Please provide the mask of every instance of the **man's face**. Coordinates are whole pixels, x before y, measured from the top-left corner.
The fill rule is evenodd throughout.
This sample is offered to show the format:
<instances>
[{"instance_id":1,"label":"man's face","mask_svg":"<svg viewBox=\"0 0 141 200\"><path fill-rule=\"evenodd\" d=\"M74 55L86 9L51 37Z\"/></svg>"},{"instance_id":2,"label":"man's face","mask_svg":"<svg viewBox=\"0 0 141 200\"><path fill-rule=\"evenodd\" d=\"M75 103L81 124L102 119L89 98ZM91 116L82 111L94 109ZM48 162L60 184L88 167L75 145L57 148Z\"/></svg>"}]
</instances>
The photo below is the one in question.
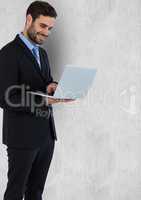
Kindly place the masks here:
<instances>
[{"instance_id":1,"label":"man's face","mask_svg":"<svg viewBox=\"0 0 141 200\"><path fill-rule=\"evenodd\" d=\"M48 36L50 31L53 27L55 22L55 18L47 16L40 15L39 17L34 20L36 21L33 21L32 17L30 14L27 18L27 34L30 40L31 40L35 43L40 45L44 43L46 40Z\"/></svg>"}]
</instances>

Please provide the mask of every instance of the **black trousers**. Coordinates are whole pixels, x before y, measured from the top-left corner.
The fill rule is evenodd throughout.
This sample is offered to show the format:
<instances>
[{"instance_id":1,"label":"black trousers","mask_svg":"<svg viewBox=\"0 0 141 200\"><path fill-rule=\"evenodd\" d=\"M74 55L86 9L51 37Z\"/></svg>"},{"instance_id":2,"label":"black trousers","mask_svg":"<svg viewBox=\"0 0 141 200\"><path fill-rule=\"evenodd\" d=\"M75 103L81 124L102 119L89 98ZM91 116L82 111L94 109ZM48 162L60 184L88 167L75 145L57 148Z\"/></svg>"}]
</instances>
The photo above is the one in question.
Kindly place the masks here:
<instances>
[{"instance_id":1,"label":"black trousers","mask_svg":"<svg viewBox=\"0 0 141 200\"><path fill-rule=\"evenodd\" d=\"M42 194L44 189L45 183L50 165L52 158L54 150L54 138L53 140L50 134L47 139L42 146L36 149L21 149L11 148L7 147L8 163L8 181L6 190L4 194L4 200L22 200L24 197L24 200L42 200Z\"/></svg>"}]
</instances>

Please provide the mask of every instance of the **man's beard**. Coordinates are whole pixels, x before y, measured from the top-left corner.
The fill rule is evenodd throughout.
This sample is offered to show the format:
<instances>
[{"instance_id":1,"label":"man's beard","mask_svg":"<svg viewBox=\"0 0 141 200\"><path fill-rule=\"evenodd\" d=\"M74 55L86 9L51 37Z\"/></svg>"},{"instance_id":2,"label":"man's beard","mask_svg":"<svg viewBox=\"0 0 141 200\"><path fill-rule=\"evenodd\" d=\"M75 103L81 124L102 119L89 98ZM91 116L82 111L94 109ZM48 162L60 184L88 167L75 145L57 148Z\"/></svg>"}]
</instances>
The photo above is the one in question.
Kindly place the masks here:
<instances>
[{"instance_id":1,"label":"man's beard","mask_svg":"<svg viewBox=\"0 0 141 200\"><path fill-rule=\"evenodd\" d=\"M37 36L38 38L38 35L41 35L41 33L37 32L32 28L34 27L29 28L29 30L27 32L27 34L30 40L35 43L41 45L46 41L44 40L38 40ZM48 37L47 35L46 38Z\"/></svg>"}]
</instances>

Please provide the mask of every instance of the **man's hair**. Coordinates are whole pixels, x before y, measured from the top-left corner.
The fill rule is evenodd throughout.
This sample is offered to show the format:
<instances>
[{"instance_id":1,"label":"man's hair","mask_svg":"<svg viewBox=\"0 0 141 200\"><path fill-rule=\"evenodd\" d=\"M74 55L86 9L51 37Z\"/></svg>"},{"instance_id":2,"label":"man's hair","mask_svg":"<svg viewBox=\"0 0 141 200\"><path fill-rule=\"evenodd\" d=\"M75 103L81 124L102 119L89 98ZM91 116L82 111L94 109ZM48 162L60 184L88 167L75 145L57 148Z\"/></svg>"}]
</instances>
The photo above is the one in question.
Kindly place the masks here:
<instances>
[{"instance_id":1,"label":"man's hair","mask_svg":"<svg viewBox=\"0 0 141 200\"><path fill-rule=\"evenodd\" d=\"M51 17L56 18L57 16L56 10L48 3L44 1L35 1L31 3L28 8L26 12L26 17L29 13L32 17L34 22L36 19L37 18L41 15L46 16L47 16Z\"/></svg>"}]
</instances>

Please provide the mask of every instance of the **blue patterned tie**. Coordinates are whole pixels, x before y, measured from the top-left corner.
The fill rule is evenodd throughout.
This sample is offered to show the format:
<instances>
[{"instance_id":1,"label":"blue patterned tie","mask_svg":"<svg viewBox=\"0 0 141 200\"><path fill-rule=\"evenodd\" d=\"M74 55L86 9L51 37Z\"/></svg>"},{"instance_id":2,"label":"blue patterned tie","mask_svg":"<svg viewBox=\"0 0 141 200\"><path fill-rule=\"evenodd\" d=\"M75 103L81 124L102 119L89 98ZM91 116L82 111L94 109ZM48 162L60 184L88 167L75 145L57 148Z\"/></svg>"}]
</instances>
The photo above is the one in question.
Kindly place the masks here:
<instances>
[{"instance_id":1,"label":"blue patterned tie","mask_svg":"<svg viewBox=\"0 0 141 200\"><path fill-rule=\"evenodd\" d=\"M39 66L41 70L40 58L39 51L38 47L34 47L32 50L33 54L35 57L39 65Z\"/></svg>"}]
</instances>

